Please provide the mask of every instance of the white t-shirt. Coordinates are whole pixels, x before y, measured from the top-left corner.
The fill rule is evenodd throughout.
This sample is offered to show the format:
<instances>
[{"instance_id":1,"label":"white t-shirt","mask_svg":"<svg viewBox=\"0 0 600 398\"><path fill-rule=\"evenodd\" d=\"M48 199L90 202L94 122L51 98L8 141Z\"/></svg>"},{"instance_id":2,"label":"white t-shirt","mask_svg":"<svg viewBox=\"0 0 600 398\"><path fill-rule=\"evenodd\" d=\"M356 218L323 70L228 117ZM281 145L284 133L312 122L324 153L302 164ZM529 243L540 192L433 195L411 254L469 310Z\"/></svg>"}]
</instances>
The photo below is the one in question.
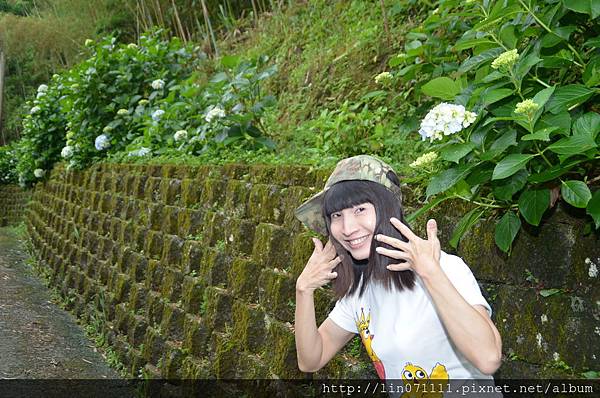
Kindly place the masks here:
<instances>
[{"instance_id":1,"label":"white t-shirt","mask_svg":"<svg viewBox=\"0 0 600 398\"><path fill-rule=\"evenodd\" d=\"M353 333L359 333L378 374L381 379L394 379L406 381L422 378L441 380L472 379L493 379L488 375L484 375L474 366L454 347L441 321L436 312L434 304L421 279L416 275L414 289L399 291L392 285L392 290L387 290L378 284L368 286L362 296L358 297L358 288L352 295L348 295L338 301L329 315L330 319L342 328ZM441 267L456 289L470 305L483 305L491 315L491 308L482 295L478 285L471 271L461 258L442 252L440 260Z\"/></svg>"}]
</instances>

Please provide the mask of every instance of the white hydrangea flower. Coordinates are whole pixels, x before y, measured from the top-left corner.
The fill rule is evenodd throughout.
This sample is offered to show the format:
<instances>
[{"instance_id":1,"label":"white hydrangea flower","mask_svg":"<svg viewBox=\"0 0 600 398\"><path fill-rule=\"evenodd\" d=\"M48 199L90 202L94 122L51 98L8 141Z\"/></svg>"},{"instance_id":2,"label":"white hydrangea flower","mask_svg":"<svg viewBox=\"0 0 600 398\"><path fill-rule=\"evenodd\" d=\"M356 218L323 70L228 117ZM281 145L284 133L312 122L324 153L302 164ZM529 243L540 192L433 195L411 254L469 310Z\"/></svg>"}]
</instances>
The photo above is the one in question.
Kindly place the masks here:
<instances>
[{"instance_id":1,"label":"white hydrangea flower","mask_svg":"<svg viewBox=\"0 0 600 398\"><path fill-rule=\"evenodd\" d=\"M391 73L386 71L379 74L375 77L375 82L378 84L386 85L392 82L393 77Z\"/></svg>"},{"instance_id":2,"label":"white hydrangea flower","mask_svg":"<svg viewBox=\"0 0 600 398\"><path fill-rule=\"evenodd\" d=\"M135 43L129 43L127 46L128 48L133 49L137 49L138 47L139 46Z\"/></svg>"},{"instance_id":3,"label":"white hydrangea flower","mask_svg":"<svg viewBox=\"0 0 600 398\"><path fill-rule=\"evenodd\" d=\"M72 156L74 152L73 147L68 145L61 150L61 156L64 158L68 158Z\"/></svg>"},{"instance_id":4,"label":"white hydrangea flower","mask_svg":"<svg viewBox=\"0 0 600 398\"><path fill-rule=\"evenodd\" d=\"M139 100L138 104L142 106L147 104L150 102L146 99L142 99L140 100Z\"/></svg>"},{"instance_id":5,"label":"white hydrangea flower","mask_svg":"<svg viewBox=\"0 0 600 398\"><path fill-rule=\"evenodd\" d=\"M30 113L30 114L34 114L40 111L42 109L39 106L35 106L31 108Z\"/></svg>"},{"instance_id":6,"label":"white hydrangea flower","mask_svg":"<svg viewBox=\"0 0 600 398\"><path fill-rule=\"evenodd\" d=\"M185 130L178 130L174 135L173 137L176 142L181 141L187 139L188 135L188 132Z\"/></svg>"},{"instance_id":7,"label":"white hydrangea flower","mask_svg":"<svg viewBox=\"0 0 600 398\"><path fill-rule=\"evenodd\" d=\"M132 151L128 153L128 156L132 156L141 157L145 156L151 153L151 149L146 147L142 147L142 148Z\"/></svg>"},{"instance_id":8,"label":"white hydrangea flower","mask_svg":"<svg viewBox=\"0 0 600 398\"><path fill-rule=\"evenodd\" d=\"M42 169L37 168L39 169L35 169L33 173L36 178L41 178L45 176L46 171Z\"/></svg>"},{"instance_id":9,"label":"white hydrangea flower","mask_svg":"<svg viewBox=\"0 0 600 398\"><path fill-rule=\"evenodd\" d=\"M165 112L164 110L159 109L155 111L154 111L151 116L154 121L157 122L159 121Z\"/></svg>"},{"instance_id":10,"label":"white hydrangea flower","mask_svg":"<svg viewBox=\"0 0 600 398\"><path fill-rule=\"evenodd\" d=\"M465 110L465 106L445 103L441 103L430 110L421 123L419 132L423 140L428 139L432 142L435 140L441 140L446 135L452 135L471 125L475 121L477 114Z\"/></svg>"},{"instance_id":11,"label":"white hydrangea flower","mask_svg":"<svg viewBox=\"0 0 600 398\"><path fill-rule=\"evenodd\" d=\"M110 147L110 142L108 136L104 134L97 136L95 140L95 148L99 151L104 150Z\"/></svg>"},{"instance_id":12,"label":"white hydrangea flower","mask_svg":"<svg viewBox=\"0 0 600 398\"><path fill-rule=\"evenodd\" d=\"M153 89L158 90L164 88L165 82L161 79L157 79L153 81L152 80L151 86Z\"/></svg>"},{"instance_id":13,"label":"white hydrangea flower","mask_svg":"<svg viewBox=\"0 0 600 398\"><path fill-rule=\"evenodd\" d=\"M422 167L428 165L432 163L438 158L438 154L435 152L429 152L422 155L409 165L412 168L417 168Z\"/></svg>"},{"instance_id":14,"label":"white hydrangea flower","mask_svg":"<svg viewBox=\"0 0 600 398\"><path fill-rule=\"evenodd\" d=\"M129 110L124 108L122 108L117 111L117 115L124 116L122 115L127 115L129 114Z\"/></svg>"},{"instance_id":15,"label":"white hydrangea flower","mask_svg":"<svg viewBox=\"0 0 600 398\"><path fill-rule=\"evenodd\" d=\"M44 92L44 93L48 90L48 86L46 84L42 84L38 87L37 92L40 93Z\"/></svg>"},{"instance_id":16,"label":"white hydrangea flower","mask_svg":"<svg viewBox=\"0 0 600 398\"><path fill-rule=\"evenodd\" d=\"M108 133L114 129L110 126L106 126L103 128L103 132L106 133Z\"/></svg>"},{"instance_id":17,"label":"white hydrangea flower","mask_svg":"<svg viewBox=\"0 0 600 398\"><path fill-rule=\"evenodd\" d=\"M40 99L42 97L46 95L46 92L38 92L36 96L36 99Z\"/></svg>"},{"instance_id":18,"label":"white hydrangea flower","mask_svg":"<svg viewBox=\"0 0 600 398\"><path fill-rule=\"evenodd\" d=\"M207 112L206 117L205 115L205 120L209 123L216 118L222 118L226 116L225 112L221 107L217 106L215 106Z\"/></svg>"}]
</instances>

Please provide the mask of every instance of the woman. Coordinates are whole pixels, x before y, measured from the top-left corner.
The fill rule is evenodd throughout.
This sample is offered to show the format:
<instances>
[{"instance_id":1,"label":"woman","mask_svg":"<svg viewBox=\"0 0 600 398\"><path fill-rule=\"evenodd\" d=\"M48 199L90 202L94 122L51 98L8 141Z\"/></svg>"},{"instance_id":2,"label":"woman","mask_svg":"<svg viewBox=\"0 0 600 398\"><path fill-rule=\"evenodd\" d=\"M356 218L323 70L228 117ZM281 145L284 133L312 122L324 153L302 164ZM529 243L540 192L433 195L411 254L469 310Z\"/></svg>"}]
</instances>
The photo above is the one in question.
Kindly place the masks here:
<instances>
[{"instance_id":1,"label":"woman","mask_svg":"<svg viewBox=\"0 0 600 398\"><path fill-rule=\"evenodd\" d=\"M371 156L361 155L340 161L321 192L309 199L296 210L296 216L309 228L330 238L325 246L317 239L313 239L315 248L296 284L295 336L299 368L304 372L314 372L322 368L356 333L360 334L364 345L381 379L401 379L407 383L430 379L442 380L461 379L490 379L501 363L501 337L490 318L491 308L483 297L470 269L460 258L441 251L435 219L427 222L427 239L418 238L403 222L399 179L387 164ZM313 291L331 281L338 301L326 320L317 329L313 298Z\"/></svg>"}]
</instances>

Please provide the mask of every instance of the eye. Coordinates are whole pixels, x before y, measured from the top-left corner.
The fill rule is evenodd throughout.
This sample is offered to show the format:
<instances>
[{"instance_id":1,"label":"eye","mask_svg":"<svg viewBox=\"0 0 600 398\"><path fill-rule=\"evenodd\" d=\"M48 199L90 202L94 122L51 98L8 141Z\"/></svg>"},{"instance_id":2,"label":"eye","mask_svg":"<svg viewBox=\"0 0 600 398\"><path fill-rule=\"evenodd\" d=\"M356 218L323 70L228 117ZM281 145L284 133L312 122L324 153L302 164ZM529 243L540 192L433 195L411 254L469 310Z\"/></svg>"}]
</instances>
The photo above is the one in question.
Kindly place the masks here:
<instances>
[{"instance_id":1,"label":"eye","mask_svg":"<svg viewBox=\"0 0 600 398\"><path fill-rule=\"evenodd\" d=\"M425 373L421 370L417 370L415 373L416 378L420 379L425 378Z\"/></svg>"},{"instance_id":2,"label":"eye","mask_svg":"<svg viewBox=\"0 0 600 398\"><path fill-rule=\"evenodd\" d=\"M340 216L340 213L332 213L330 217L333 219L334 218L336 218Z\"/></svg>"},{"instance_id":3,"label":"eye","mask_svg":"<svg viewBox=\"0 0 600 398\"><path fill-rule=\"evenodd\" d=\"M410 371L406 370L403 373L404 377L407 379L411 380L413 379L413 375Z\"/></svg>"}]
</instances>

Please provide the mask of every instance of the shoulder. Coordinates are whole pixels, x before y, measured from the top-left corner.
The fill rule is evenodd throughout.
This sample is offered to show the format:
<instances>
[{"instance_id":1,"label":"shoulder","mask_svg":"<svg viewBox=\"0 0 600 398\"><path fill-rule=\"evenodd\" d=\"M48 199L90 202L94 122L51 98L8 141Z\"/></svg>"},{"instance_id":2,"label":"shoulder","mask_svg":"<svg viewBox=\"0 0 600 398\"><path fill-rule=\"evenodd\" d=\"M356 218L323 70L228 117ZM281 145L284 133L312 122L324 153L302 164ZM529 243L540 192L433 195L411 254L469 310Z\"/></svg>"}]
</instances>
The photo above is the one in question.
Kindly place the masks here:
<instances>
[{"instance_id":1,"label":"shoulder","mask_svg":"<svg viewBox=\"0 0 600 398\"><path fill-rule=\"evenodd\" d=\"M441 251L440 261L440 265L445 274L450 277L473 277L473 273L469 267L461 257Z\"/></svg>"}]
</instances>

